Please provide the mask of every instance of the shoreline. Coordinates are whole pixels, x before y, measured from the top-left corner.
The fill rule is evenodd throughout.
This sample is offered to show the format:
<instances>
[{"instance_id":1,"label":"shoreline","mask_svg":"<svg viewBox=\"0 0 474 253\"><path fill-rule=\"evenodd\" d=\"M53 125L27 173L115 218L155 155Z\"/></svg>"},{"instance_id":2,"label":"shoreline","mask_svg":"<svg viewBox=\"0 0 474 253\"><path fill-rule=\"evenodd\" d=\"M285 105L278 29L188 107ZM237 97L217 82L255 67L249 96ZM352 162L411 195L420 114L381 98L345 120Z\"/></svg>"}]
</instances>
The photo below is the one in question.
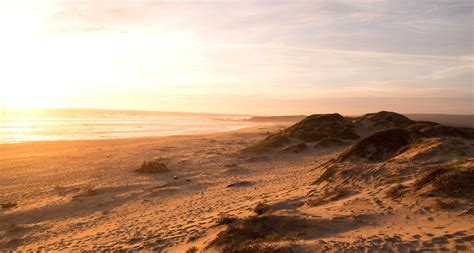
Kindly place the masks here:
<instances>
[{"instance_id":1,"label":"shoreline","mask_svg":"<svg viewBox=\"0 0 474 253\"><path fill-rule=\"evenodd\" d=\"M250 131L255 130L261 127L266 127L275 125L277 124L267 124L263 123L260 125L243 127L238 129L230 130L217 131L207 132L201 132L185 134L166 135L156 136L149 136L127 137L110 138L98 139L73 139L69 140L65 139L57 140L46 140L30 141L20 142L4 143L0 143L0 149L4 146L10 146L33 145L45 145L53 143L59 143L57 144L66 143L81 143L86 142L90 143L99 142L108 142L121 141L128 142L130 141L155 140L163 138L177 138L190 136L209 135L215 135L235 132L246 131Z\"/></svg>"}]
</instances>

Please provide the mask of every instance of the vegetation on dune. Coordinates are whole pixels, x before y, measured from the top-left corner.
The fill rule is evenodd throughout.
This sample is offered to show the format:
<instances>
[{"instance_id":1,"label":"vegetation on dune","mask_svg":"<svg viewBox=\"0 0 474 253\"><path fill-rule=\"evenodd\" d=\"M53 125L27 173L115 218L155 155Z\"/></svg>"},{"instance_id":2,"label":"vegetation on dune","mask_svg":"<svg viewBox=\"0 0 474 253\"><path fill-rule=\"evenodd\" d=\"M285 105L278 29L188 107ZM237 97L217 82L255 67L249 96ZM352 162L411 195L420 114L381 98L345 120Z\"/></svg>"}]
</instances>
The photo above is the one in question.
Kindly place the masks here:
<instances>
[{"instance_id":1,"label":"vegetation on dune","mask_svg":"<svg viewBox=\"0 0 474 253\"><path fill-rule=\"evenodd\" d=\"M406 187L401 184L397 184L389 188L386 192L386 196L393 199L400 198L405 192Z\"/></svg>"},{"instance_id":2,"label":"vegetation on dune","mask_svg":"<svg viewBox=\"0 0 474 253\"><path fill-rule=\"evenodd\" d=\"M443 168L436 168L423 175L415 181L414 186L414 188L418 190L422 188L426 185L432 182L434 179L448 171L447 169Z\"/></svg>"},{"instance_id":3,"label":"vegetation on dune","mask_svg":"<svg viewBox=\"0 0 474 253\"><path fill-rule=\"evenodd\" d=\"M339 186L327 191L321 195L314 199L311 199L306 203L310 206L317 206L325 202L338 200L342 197L347 196L349 192L345 187L341 187Z\"/></svg>"},{"instance_id":4,"label":"vegetation on dune","mask_svg":"<svg viewBox=\"0 0 474 253\"><path fill-rule=\"evenodd\" d=\"M7 202L9 203L5 203L1 204L1 208L4 209L9 209L17 206L17 203L11 202Z\"/></svg>"},{"instance_id":5,"label":"vegetation on dune","mask_svg":"<svg viewBox=\"0 0 474 253\"><path fill-rule=\"evenodd\" d=\"M298 239L293 231L303 230L311 226L306 220L293 217L269 215L264 216L258 216L242 219L235 223L229 225L227 229L219 233L213 241L209 244L208 248L220 249L223 252L280 252L282 245L271 244L272 242L293 241Z\"/></svg>"},{"instance_id":6,"label":"vegetation on dune","mask_svg":"<svg viewBox=\"0 0 474 253\"><path fill-rule=\"evenodd\" d=\"M337 168L345 168L340 162L353 161L359 159L374 163L386 162L393 158L403 154L399 159L412 159L447 162L441 167L433 170L421 176L414 182L413 187L417 191L423 188L423 192L428 192L427 196L466 197L474 196L474 169L467 169L468 165L461 157L470 157L470 147L461 140L455 138L473 139L473 128L449 127L430 122L417 122L410 120L404 116L388 112L380 112L373 114L368 114L358 118L353 121L356 126L360 124L368 124L360 118L364 118L376 122L384 122L385 126L400 125L399 127L378 131L356 142L333 159L320 166L325 170L313 184L317 185L329 180L337 173ZM388 189L385 193L387 197L394 199L401 198L410 187L397 184ZM316 147L321 146L327 142L343 141L333 137L319 141ZM325 200L320 198L312 201L317 204ZM376 170L383 174L383 170Z\"/></svg>"},{"instance_id":7,"label":"vegetation on dune","mask_svg":"<svg viewBox=\"0 0 474 253\"><path fill-rule=\"evenodd\" d=\"M406 127L407 130L414 131L421 131L421 130L436 126L437 125L438 125L437 123L425 121L419 121L415 122Z\"/></svg>"},{"instance_id":8,"label":"vegetation on dune","mask_svg":"<svg viewBox=\"0 0 474 253\"><path fill-rule=\"evenodd\" d=\"M434 190L443 194L447 196L454 197L461 197L466 196L474 199L474 168L469 169L451 169L447 172L440 175L433 180L433 184Z\"/></svg>"},{"instance_id":9,"label":"vegetation on dune","mask_svg":"<svg viewBox=\"0 0 474 253\"><path fill-rule=\"evenodd\" d=\"M441 125L437 123L425 121L418 121L414 122L407 127L408 130L413 131L419 131L423 137L453 137L469 139L471 140L474 139L474 128L464 127L458 127Z\"/></svg>"},{"instance_id":10,"label":"vegetation on dune","mask_svg":"<svg viewBox=\"0 0 474 253\"><path fill-rule=\"evenodd\" d=\"M192 247L191 247L185 251L187 252L185 253L197 253L198 252L198 248L194 246Z\"/></svg>"},{"instance_id":11,"label":"vegetation on dune","mask_svg":"<svg viewBox=\"0 0 474 253\"><path fill-rule=\"evenodd\" d=\"M473 198L474 194L474 168L464 168L455 167L451 168L436 168L417 179L414 184L415 189L419 190L428 186L431 186L431 192L435 194L451 197L466 197Z\"/></svg>"},{"instance_id":12,"label":"vegetation on dune","mask_svg":"<svg viewBox=\"0 0 474 253\"><path fill-rule=\"evenodd\" d=\"M248 242L243 244L231 245L224 248L221 252L230 253L264 253L287 252L293 252L293 245L283 245L267 244L272 241L270 237L267 241L262 239ZM292 239L289 241L293 241L296 239ZM283 242L283 239L278 240Z\"/></svg>"},{"instance_id":13,"label":"vegetation on dune","mask_svg":"<svg viewBox=\"0 0 474 253\"><path fill-rule=\"evenodd\" d=\"M459 201L455 199L449 198L447 199L436 199L433 205L434 208L439 209L452 209L457 207L458 205L459 207Z\"/></svg>"},{"instance_id":14,"label":"vegetation on dune","mask_svg":"<svg viewBox=\"0 0 474 253\"><path fill-rule=\"evenodd\" d=\"M317 180L313 182L314 185L318 185L332 177L336 172L336 165L335 167L334 165L327 168L326 169L323 173Z\"/></svg>"},{"instance_id":15,"label":"vegetation on dune","mask_svg":"<svg viewBox=\"0 0 474 253\"><path fill-rule=\"evenodd\" d=\"M245 181L241 181L233 183L227 185L227 188L236 187L241 187L250 186L254 185L254 183L249 181L247 181L243 180Z\"/></svg>"},{"instance_id":16,"label":"vegetation on dune","mask_svg":"<svg viewBox=\"0 0 474 253\"><path fill-rule=\"evenodd\" d=\"M235 217L227 215L228 214L221 213L219 216L218 221L217 219L216 225L227 225L232 223L236 221L237 219Z\"/></svg>"},{"instance_id":17,"label":"vegetation on dune","mask_svg":"<svg viewBox=\"0 0 474 253\"><path fill-rule=\"evenodd\" d=\"M304 151L308 149L308 146L304 143L298 143L300 144L296 144L288 147L284 149L284 151L296 153L299 153Z\"/></svg>"},{"instance_id":18,"label":"vegetation on dune","mask_svg":"<svg viewBox=\"0 0 474 253\"><path fill-rule=\"evenodd\" d=\"M361 126L367 122L371 122L371 126L384 128L389 130L377 132L356 144L346 152L373 161L379 161L387 159L404 152L404 147L415 139L426 137L456 137L470 139L474 139L474 128L469 128L445 126L430 122L413 121L402 115L393 112L381 111L381 112L366 114L351 121L336 113L332 114L315 114L307 117L295 124L277 133L273 134L243 150L245 152L252 152L256 153L269 151L281 148L296 141L303 142L320 142L315 146L324 148L343 145L349 141L360 139L355 130L356 126Z\"/></svg>"},{"instance_id":19,"label":"vegetation on dune","mask_svg":"<svg viewBox=\"0 0 474 253\"><path fill-rule=\"evenodd\" d=\"M440 125L432 125L424 128L420 130L420 132L430 137L456 137L468 139L474 139L474 130L473 128L461 127L455 127Z\"/></svg>"},{"instance_id":20,"label":"vegetation on dune","mask_svg":"<svg viewBox=\"0 0 474 253\"><path fill-rule=\"evenodd\" d=\"M293 140L296 140L306 142L313 142L320 141L324 139L333 140L354 140L359 138L354 129L353 125L347 121L344 117L339 114L315 114L307 117L290 127L278 133L273 134L247 148L242 151L245 152L264 152L280 148L288 144ZM299 147L304 149L303 145L299 143ZM296 152L304 151L300 149Z\"/></svg>"},{"instance_id":21,"label":"vegetation on dune","mask_svg":"<svg viewBox=\"0 0 474 253\"><path fill-rule=\"evenodd\" d=\"M337 114L317 114L309 116L304 119L298 123L284 130L282 134L289 137L305 141L312 142L319 141L325 138L330 137L337 137L341 139L356 139L360 137L355 133L352 125L342 116L336 113Z\"/></svg>"},{"instance_id":22,"label":"vegetation on dune","mask_svg":"<svg viewBox=\"0 0 474 253\"><path fill-rule=\"evenodd\" d=\"M266 204L262 203L258 203L254 209L254 211L257 215L261 215L269 211L270 209L270 207Z\"/></svg>"},{"instance_id":23,"label":"vegetation on dune","mask_svg":"<svg viewBox=\"0 0 474 253\"><path fill-rule=\"evenodd\" d=\"M399 154L400 150L409 144L414 140L411 133L405 129L397 128L381 131L380 131L359 141L342 153L339 156L338 160L343 161L352 158L364 158L370 161L377 162L383 161L392 158L395 154Z\"/></svg>"},{"instance_id":24,"label":"vegetation on dune","mask_svg":"<svg viewBox=\"0 0 474 253\"><path fill-rule=\"evenodd\" d=\"M290 142L290 139L285 136L284 136L279 133L277 133L269 136L262 140L242 150L245 153L258 153L268 151L273 149L282 147L286 144Z\"/></svg>"},{"instance_id":25,"label":"vegetation on dune","mask_svg":"<svg viewBox=\"0 0 474 253\"><path fill-rule=\"evenodd\" d=\"M365 114L357 119L358 120L367 120L371 122L374 126L387 127L385 126L396 127L401 127L406 126L414 122L405 116L402 115L397 113L385 111L379 111L381 112Z\"/></svg>"},{"instance_id":26,"label":"vegetation on dune","mask_svg":"<svg viewBox=\"0 0 474 253\"><path fill-rule=\"evenodd\" d=\"M321 147L322 148L326 148L330 147L341 146L347 143L338 138L334 137L328 137L323 139L315 145L315 148Z\"/></svg>"},{"instance_id":27,"label":"vegetation on dune","mask_svg":"<svg viewBox=\"0 0 474 253\"><path fill-rule=\"evenodd\" d=\"M293 241L297 240L297 236L294 233L282 234L274 232L265 238L264 241L278 242L279 241Z\"/></svg>"}]
</instances>

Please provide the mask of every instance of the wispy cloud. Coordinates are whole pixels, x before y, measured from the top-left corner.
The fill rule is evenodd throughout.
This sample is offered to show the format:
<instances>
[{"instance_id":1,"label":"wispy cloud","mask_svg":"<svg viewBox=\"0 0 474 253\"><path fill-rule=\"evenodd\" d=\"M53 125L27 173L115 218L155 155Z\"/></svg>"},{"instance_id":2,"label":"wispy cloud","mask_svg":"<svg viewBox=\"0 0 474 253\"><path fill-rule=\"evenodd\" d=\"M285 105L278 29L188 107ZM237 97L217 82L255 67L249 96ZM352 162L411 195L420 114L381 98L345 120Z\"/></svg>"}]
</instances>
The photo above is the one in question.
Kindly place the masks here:
<instances>
[{"instance_id":1,"label":"wispy cloud","mask_svg":"<svg viewBox=\"0 0 474 253\"><path fill-rule=\"evenodd\" d=\"M368 93L371 97L392 96L401 97L450 95L472 94L474 9L472 1L446 1L442 0L422 1L356 0L277 1L225 1L85 0L46 0L40 4L34 1L18 3L13 1L7 5L36 15L31 24L39 27L40 41L30 40L31 51L39 57L49 56L51 67L39 66L47 72L53 68L62 69L66 73L60 82L69 84L73 93L87 93L94 87L107 87L103 90L126 90L132 88L143 93L195 95L216 94L229 94L251 97L257 94L273 97L287 95L293 98L307 99L325 94L332 97L361 96ZM66 59L81 71L74 71L61 64ZM13 57L26 49L18 47L16 52L6 52ZM17 38L12 29L11 38ZM4 64L10 69L12 64Z\"/></svg>"}]
</instances>

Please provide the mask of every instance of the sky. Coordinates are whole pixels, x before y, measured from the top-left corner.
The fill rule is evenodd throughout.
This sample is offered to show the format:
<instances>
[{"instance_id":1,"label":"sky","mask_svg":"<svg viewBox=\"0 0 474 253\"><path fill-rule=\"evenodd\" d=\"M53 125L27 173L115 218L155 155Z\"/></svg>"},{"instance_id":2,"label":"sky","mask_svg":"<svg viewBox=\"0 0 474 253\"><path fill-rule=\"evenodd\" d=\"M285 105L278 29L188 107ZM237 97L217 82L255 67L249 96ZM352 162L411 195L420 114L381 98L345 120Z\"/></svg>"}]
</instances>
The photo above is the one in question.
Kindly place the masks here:
<instances>
[{"instance_id":1,"label":"sky","mask_svg":"<svg viewBox=\"0 0 474 253\"><path fill-rule=\"evenodd\" d=\"M472 1L405 0L383 1L366 0L262 1L229 1L73 0L0 0L0 30L2 34L0 45L0 106L15 107L61 107L232 113L279 115L339 112L345 114L358 114L382 110L388 110L406 113L440 113L473 114L474 33L474 5Z\"/></svg>"}]
</instances>

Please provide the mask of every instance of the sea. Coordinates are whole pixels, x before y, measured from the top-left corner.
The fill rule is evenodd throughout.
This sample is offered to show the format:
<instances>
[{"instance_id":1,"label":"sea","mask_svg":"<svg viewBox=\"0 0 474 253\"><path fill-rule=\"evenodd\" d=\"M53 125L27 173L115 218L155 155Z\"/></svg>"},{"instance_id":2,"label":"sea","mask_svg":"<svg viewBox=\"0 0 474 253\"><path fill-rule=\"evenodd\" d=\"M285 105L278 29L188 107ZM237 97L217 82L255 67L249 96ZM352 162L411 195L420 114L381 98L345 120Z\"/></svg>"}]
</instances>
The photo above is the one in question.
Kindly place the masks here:
<instances>
[{"instance_id":1,"label":"sea","mask_svg":"<svg viewBox=\"0 0 474 253\"><path fill-rule=\"evenodd\" d=\"M38 109L34 110L18 109L0 109L0 144L39 141L80 140L114 139L122 138L184 135L202 133L230 131L258 125L245 120L250 116L242 115L209 114L201 113L184 113L139 111L80 109Z\"/></svg>"}]
</instances>

